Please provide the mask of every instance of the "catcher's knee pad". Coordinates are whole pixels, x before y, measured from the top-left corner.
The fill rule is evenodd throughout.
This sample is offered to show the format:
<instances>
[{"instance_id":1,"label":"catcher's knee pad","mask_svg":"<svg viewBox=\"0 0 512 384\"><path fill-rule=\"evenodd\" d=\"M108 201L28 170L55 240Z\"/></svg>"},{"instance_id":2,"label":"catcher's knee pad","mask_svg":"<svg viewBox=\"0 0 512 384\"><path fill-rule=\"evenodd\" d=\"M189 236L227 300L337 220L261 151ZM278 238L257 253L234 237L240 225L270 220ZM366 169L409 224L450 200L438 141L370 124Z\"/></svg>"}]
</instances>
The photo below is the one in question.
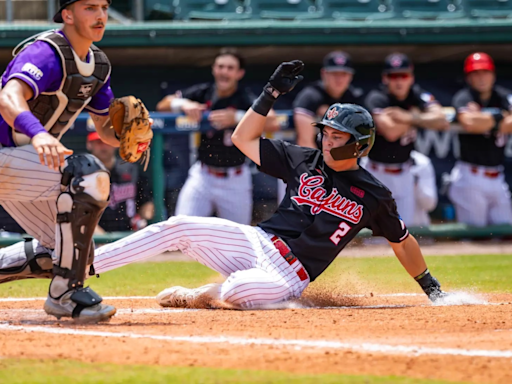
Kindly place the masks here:
<instances>
[{"instance_id":1,"label":"catcher's knee pad","mask_svg":"<svg viewBox=\"0 0 512 384\"><path fill-rule=\"evenodd\" d=\"M110 189L110 175L102 163L95 157L91 155L78 155L69 157L63 173L62 184L65 190L60 194L57 200L57 216L56 245L55 249L56 261L53 267L54 274L67 280L67 289L75 289L83 286L86 275L87 268L93 264L94 246L92 239L95 229L104 210L108 204Z\"/></svg>"},{"instance_id":2,"label":"catcher's knee pad","mask_svg":"<svg viewBox=\"0 0 512 384\"><path fill-rule=\"evenodd\" d=\"M7 252L12 251L19 255L25 254L25 260L22 264L15 267L0 269L0 283L1 283L32 278L52 278L52 257L50 253L42 247L36 247L32 239L28 239L24 242L21 242L4 249Z\"/></svg>"}]
</instances>

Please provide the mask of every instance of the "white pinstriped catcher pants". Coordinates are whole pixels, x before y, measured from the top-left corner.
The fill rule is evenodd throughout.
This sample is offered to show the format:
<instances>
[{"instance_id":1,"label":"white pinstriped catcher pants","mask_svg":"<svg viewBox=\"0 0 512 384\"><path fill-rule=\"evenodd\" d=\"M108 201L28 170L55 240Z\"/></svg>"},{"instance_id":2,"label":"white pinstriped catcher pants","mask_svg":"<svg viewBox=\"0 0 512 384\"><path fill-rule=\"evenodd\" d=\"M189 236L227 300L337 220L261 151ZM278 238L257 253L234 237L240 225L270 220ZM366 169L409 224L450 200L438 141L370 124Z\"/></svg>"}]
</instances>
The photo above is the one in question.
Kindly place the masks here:
<instances>
[{"instance_id":1,"label":"white pinstriped catcher pants","mask_svg":"<svg viewBox=\"0 0 512 384\"><path fill-rule=\"evenodd\" d=\"M154 224L127 237L116 242L99 247L96 251L94 265L97 273L104 272L169 251L179 250L206 266L218 272L227 278L221 287L221 300L245 309L254 308L276 303L299 297L309 283L309 278L302 281L296 273L302 266L298 261L291 266L285 260L274 246L269 235L260 228L236 223L225 219L184 216L175 216L166 221Z\"/></svg>"}]
</instances>

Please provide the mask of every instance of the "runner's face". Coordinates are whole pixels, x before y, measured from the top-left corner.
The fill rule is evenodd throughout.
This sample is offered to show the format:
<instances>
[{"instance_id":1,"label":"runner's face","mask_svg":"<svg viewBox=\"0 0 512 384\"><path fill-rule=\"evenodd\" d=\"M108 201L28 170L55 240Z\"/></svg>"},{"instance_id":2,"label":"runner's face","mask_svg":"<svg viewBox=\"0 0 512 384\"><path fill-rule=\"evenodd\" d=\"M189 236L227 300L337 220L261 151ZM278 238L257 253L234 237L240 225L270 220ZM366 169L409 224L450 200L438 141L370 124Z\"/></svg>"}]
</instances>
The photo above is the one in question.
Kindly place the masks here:
<instances>
[{"instance_id":1,"label":"runner's face","mask_svg":"<svg viewBox=\"0 0 512 384\"><path fill-rule=\"evenodd\" d=\"M109 5L107 0L82 0L74 3L62 12L64 23L67 25L73 26L77 34L83 38L95 42L100 41L103 37L108 17L108 11Z\"/></svg>"},{"instance_id":2,"label":"runner's face","mask_svg":"<svg viewBox=\"0 0 512 384\"><path fill-rule=\"evenodd\" d=\"M334 160L330 152L331 149L343 146L348 142L351 137L350 133L343 132L327 126L323 127L322 150L325 162L331 168L336 168L341 165L345 164L350 161L352 163L352 159L344 160Z\"/></svg>"}]
</instances>

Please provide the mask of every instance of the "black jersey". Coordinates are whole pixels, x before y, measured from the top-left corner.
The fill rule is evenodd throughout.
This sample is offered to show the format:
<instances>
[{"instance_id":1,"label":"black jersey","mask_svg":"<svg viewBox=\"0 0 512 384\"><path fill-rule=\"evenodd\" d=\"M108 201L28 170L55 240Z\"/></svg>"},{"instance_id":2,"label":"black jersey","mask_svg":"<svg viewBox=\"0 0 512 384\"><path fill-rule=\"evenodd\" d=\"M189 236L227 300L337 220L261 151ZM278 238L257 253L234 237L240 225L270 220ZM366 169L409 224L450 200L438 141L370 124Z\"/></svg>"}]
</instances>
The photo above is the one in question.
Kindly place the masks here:
<instances>
[{"instance_id":1,"label":"black jersey","mask_svg":"<svg viewBox=\"0 0 512 384\"><path fill-rule=\"evenodd\" d=\"M135 164L122 162L118 160L110 171L111 187L109 205L105 210L99 222L99 226L107 232L120 231L129 231L132 229L131 220L137 213L138 210L142 205L151 200L151 187L147 178L140 171L139 167Z\"/></svg>"},{"instance_id":2,"label":"black jersey","mask_svg":"<svg viewBox=\"0 0 512 384\"><path fill-rule=\"evenodd\" d=\"M486 166L498 166L503 164L504 160L505 135L496 131L490 131L484 134L475 134L459 133L460 151L460 159L471 164ZM478 92L470 88L466 88L459 91L453 98L452 105L456 109L457 115L467 110L468 103L472 102L476 103L481 107L483 112L495 109L510 111L512 103L512 92L500 86L494 86L491 97L487 103L483 103Z\"/></svg>"},{"instance_id":3,"label":"black jersey","mask_svg":"<svg viewBox=\"0 0 512 384\"><path fill-rule=\"evenodd\" d=\"M281 237L289 246L308 272L312 281L326 269L344 247L364 228L372 228L374 236L383 236L391 242L400 242L407 237L408 232L397 212L396 204L389 190L363 168L353 171L335 172L324 164L321 150L296 146L284 141L261 138L260 145L261 171L275 177L283 179L287 184L286 194L277 210L270 219L258 225L266 232Z\"/></svg>"},{"instance_id":4,"label":"black jersey","mask_svg":"<svg viewBox=\"0 0 512 384\"><path fill-rule=\"evenodd\" d=\"M395 106L409 111L412 107L416 107L423 111L430 105L437 102L433 95L421 89L416 83L411 88L407 97L403 101L398 100L386 90L388 88L383 86L380 90L374 90L369 93L365 101L366 108L373 114L379 114L382 109ZM375 144L369 154L369 158L374 161L382 163L395 164L407 162L410 158L410 152L414 149L414 145L417 135L417 131L414 127L406 134L399 139L393 142L388 141L380 133L377 125Z\"/></svg>"},{"instance_id":5,"label":"black jersey","mask_svg":"<svg viewBox=\"0 0 512 384\"><path fill-rule=\"evenodd\" d=\"M204 164L216 167L231 167L238 166L244 163L245 159L245 155L232 143L231 138L235 126L231 129L216 130L212 126L212 130L201 134L201 141L198 150L198 159ZM230 108L247 111L251 106L255 98L251 91L238 87L234 94L226 98L218 98L216 94L215 83L205 83L193 86L181 92L183 98L202 103L207 105L207 109L211 111Z\"/></svg>"},{"instance_id":6,"label":"black jersey","mask_svg":"<svg viewBox=\"0 0 512 384\"><path fill-rule=\"evenodd\" d=\"M293 103L294 112L298 112L307 114L313 117L318 116L323 116L325 112L332 104L339 103L348 103L361 105L363 102L363 92L361 89L350 86L339 99L334 98L327 93L321 80L320 80L305 88L298 94Z\"/></svg>"}]
</instances>

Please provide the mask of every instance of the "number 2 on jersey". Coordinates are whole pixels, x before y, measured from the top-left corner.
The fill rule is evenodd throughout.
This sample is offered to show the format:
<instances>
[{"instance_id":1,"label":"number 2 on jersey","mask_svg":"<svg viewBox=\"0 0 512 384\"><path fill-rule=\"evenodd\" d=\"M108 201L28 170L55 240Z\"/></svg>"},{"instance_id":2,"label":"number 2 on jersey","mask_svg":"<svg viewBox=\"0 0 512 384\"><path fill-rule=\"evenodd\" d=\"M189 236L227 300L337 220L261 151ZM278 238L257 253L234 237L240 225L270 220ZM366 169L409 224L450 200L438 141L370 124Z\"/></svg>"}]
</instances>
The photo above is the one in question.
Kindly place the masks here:
<instances>
[{"instance_id":1,"label":"number 2 on jersey","mask_svg":"<svg viewBox=\"0 0 512 384\"><path fill-rule=\"evenodd\" d=\"M337 246L341 239L343 237L350 231L351 227L345 222L341 222L339 225L339 229L338 229L331 235L330 240Z\"/></svg>"}]
</instances>

